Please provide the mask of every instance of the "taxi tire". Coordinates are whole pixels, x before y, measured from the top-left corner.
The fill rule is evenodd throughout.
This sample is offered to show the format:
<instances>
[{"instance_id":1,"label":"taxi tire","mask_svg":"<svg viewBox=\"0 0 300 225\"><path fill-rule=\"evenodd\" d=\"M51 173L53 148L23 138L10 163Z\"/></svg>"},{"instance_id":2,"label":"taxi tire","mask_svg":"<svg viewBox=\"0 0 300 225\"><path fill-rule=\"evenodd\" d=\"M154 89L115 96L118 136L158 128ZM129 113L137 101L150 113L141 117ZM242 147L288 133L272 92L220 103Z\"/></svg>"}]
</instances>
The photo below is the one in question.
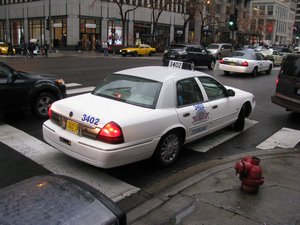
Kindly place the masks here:
<instances>
[{"instance_id":1,"label":"taxi tire","mask_svg":"<svg viewBox=\"0 0 300 225\"><path fill-rule=\"evenodd\" d=\"M259 68L255 67L254 68L251 74L252 74L253 77L256 77L257 75L258 69Z\"/></svg>"},{"instance_id":2,"label":"taxi tire","mask_svg":"<svg viewBox=\"0 0 300 225\"><path fill-rule=\"evenodd\" d=\"M230 72L228 71L224 71L224 75L226 76L230 74Z\"/></svg>"},{"instance_id":3,"label":"taxi tire","mask_svg":"<svg viewBox=\"0 0 300 225\"><path fill-rule=\"evenodd\" d=\"M135 57L139 56L138 55L138 53L137 52L133 52L132 56Z\"/></svg>"},{"instance_id":4,"label":"taxi tire","mask_svg":"<svg viewBox=\"0 0 300 225\"><path fill-rule=\"evenodd\" d=\"M269 65L269 67L267 71L266 70L266 74L271 74L272 69L272 65Z\"/></svg>"},{"instance_id":5,"label":"taxi tire","mask_svg":"<svg viewBox=\"0 0 300 225\"><path fill-rule=\"evenodd\" d=\"M53 94L47 92L43 92L43 93L38 94L35 98L32 105L32 110L35 115L41 118L48 118L48 108L53 102L57 100Z\"/></svg>"},{"instance_id":6,"label":"taxi tire","mask_svg":"<svg viewBox=\"0 0 300 225\"><path fill-rule=\"evenodd\" d=\"M209 63L208 68L208 69L213 70L215 66L216 62L216 60L215 59L211 59L213 60Z\"/></svg>"},{"instance_id":7,"label":"taxi tire","mask_svg":"<svg viewBox=\"0 0 300 225\"><path fill-rule=\"evenodd\" d=\"M175 162L179 156L183 141L181 136L179 132L174 130L165 134L161 139L155 150L153 157L156 163L160 166L165 167L169 166ZM167 148L174 147L174 144L178 146L175 146L175 149L171 149L172 151L172 155L173 155L171 159L164 159L164 155L166 157L165 153L170 155L169 152L165 152L166 149L166 151L171 150Z\"/></svg>"},{"instance_id":8,"label":"taxi tire","mask_svg":"<svg viewBox=\"0 0 300 225\"><path fill-rule=\"evenodd\" d=\"M190 68L193 72L195 69L195 63L196 62L192 61L190 63Z\"/></svg>"},{"instance_id":9,"label":"taxi tire","mask_svg":"<svg viewBox=\"0 0 300 225\"><path fill-rule=\"evenodd\" d=\"M239 113L238 118L234 124L233 127L235 131L243 131L245 124L246 110L245 105L243 105Z\"/></svg>"}]
</instances>

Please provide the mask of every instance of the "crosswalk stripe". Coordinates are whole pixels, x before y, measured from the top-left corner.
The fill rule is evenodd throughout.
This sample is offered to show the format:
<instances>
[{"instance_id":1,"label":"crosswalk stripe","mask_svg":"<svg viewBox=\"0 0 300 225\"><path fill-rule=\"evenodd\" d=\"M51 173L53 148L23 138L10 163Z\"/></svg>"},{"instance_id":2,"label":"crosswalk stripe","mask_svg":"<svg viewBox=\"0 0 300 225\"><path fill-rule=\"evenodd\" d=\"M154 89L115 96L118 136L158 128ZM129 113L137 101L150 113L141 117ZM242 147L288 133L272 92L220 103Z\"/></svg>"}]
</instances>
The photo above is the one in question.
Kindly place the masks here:
<instances>
[{"instance_id":1,"label":"crosswalk stripe","mask_svg":"<svg viewBox=\"0 0 300 225\"><path fill-rule=\"evenodd\" d=\"M67 83L65 84L67 88L71 87L80 86L83 84L73 83Z\"/></svg>"},{"instance_id":2,"label":"crosswalk stripe","mask_svg":"<svg viewBox=\"0 0 300 225\"><path fill-rule=\"evenodd\" d=\"M234 137L241 133L235 131L223 129L217 132L210 136L208 137L210 138L205 137L201 139L190 144L187 144L186 147L187 148L194 151L199 152L206 152L211 149ZM244 131L248 129L257 123L257 121L248 119L247 120L246 118Z\"/></svg>"},{"instance_id":3,"label":"crosswalk stripe","mask_svg":"<svg viewBox=\"0 0 300 225\"><path fill-rule=\"evenodd\" d=\"M281 129L256 147L256 148L265 150L266 149L274 149L275 147L286 148L294 148L300 141L300 131L288 128L283 128Z\"/></svg>"},{"instance_id":4,"label":"crosswalk stripe","mask_svg":"<svg viewBox=\"0 0 300 225\"><path fill-rule=\"evenodd\" d=\"M103 173L100 169L81 162L65 155L49 145L24 132L6 124L0 124L0 141L27 157L54 173L73 177L89 184L103 193L114 201L118 201L140 190L136 187Z\"/></svg>"},{"instance_id":5,"label":"crosswalk stripe","mask_svg":"<svg viewBox=\"0 0 300 225\"><path fill-rule=\"evenodd\" d=\"M87 87L79 88L72 89L70 89L68 90L67 88L67 95L76 94L80 93L89 92L95 89L95 87L91 86Z\"/></svg>"}]
</instances>

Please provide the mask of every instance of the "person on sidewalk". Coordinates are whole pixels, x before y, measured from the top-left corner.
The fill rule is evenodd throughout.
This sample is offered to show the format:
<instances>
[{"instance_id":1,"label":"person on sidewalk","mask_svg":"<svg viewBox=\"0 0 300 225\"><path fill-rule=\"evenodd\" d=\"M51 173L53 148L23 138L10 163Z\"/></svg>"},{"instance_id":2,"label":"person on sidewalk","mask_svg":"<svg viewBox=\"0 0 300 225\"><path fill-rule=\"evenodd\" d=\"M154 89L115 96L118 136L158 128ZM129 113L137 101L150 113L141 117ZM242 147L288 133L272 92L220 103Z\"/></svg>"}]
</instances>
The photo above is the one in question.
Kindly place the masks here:
<instances>
[{"instance_id":1,"label":"person on sidewalk","mask_svg":"<svg viewBox=\"0 0 300 225\"><path fill-rule=\"evenodd\" d=\"M47 41L45 41L44 46L44 54L47 59L48 56L48 45Z\"/></svg>"},{"instance_id":2,"label":"person on sidewalk","mask_svg":"<svg viewBox=\"0 0 300 225\"><path fill-rule=\"evenodd\" d=\"M104 53L104 56L109 56L108 51L108 46L106 41L105 40L102 44L102 48Z\"/></svg>"}]
</instances>

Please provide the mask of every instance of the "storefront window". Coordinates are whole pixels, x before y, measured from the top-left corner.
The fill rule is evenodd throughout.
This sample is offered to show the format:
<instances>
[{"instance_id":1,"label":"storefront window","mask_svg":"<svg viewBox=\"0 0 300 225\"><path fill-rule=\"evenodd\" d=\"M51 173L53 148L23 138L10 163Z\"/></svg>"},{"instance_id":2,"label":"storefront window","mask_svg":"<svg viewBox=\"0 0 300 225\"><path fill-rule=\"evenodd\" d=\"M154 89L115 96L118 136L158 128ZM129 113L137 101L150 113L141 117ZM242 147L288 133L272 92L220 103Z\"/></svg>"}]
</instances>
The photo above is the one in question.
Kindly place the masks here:
<instances>
[{"instance_id":1,"label":"storefront window","mask_svg":"<svg viewBox=\"0 0 300 225\"><path fill-rule=\"evenodd\" d=\"M6 33L6 21L4 20L2 21L0 21L0 41L6 41L7 38Z\"/></svg>"},{"instance_id":2,"label":"storefront window","mask_svg":"<svg viewBox=\"0 0 300 225\"><path fill-rule=\"evenodd\" d=\"M23 43L24 41L24 21L22 20L12 20L10 21L10 25L11 43L14 45L19 45Z\"/></svg>"},{"instance_id":3,"label":"storefront window","mask_svg":"<svg viewBox=\"0 0 300 225\"><path fill-rule=\"evenodd\" d=\"M109 20L108 23L108 37L107 41L109 45L122 45L122 40L124 37L123 35L122 24L121 20ZM125 28L126 30L127 28L127 23Z\"/></svg>"},{"instance_id":4,"label":"storefront window","mask_svg":"<svg viewBox=\"0 0 300 225\"><path fill-rule=\"evenodd\" d=\"M51 23L52 32L52 36L53 44L54 48L59 48L66 47L67 45L67 18L63 17L53 17Z\"/></svg>"},{"instance_id":5,"label":"storefront window","mask_svg":"<svg viewBox=\"0 0 300 225\"><path fill-rule=\"evenodd\" d=\"M81 18L80 21L80 36L81 50L94 50L96 47L96 42L101 40L101 19L89 18Z\"/></svg>"},{"instance_id":6,"label":"storefront window","mask_svg":"<svg viewBox=\"0 0 300 225\"><path fill-rule=\"evenodd\" d=\"M38 42L40 44L44 43L45 39L44 28L44 19L40 18L38 19L30 19L28 20L29 26L29 40L34 40L34 42Z\"/></svg>"},{"instance_id":7,"label":"storefront window","mask_svg":"<svg viewBox=\"0 0 300 225\"><path fill-rule=\"evenodd\" d=\"M147 44L151 44L151 24L149 23L135 23L134 26L134 43L137 44L142 44L140 43Z\"/></svg>"}]
</instances>

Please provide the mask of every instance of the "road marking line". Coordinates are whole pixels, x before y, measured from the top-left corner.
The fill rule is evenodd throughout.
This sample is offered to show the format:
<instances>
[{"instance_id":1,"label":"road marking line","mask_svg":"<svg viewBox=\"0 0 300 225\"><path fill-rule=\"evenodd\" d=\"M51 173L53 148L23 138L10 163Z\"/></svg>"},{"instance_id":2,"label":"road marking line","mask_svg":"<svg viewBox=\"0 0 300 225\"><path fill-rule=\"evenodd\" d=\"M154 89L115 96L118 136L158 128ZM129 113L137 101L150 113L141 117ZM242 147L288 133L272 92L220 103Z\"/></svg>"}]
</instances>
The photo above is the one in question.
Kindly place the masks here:
<instances>
[{"instance_id":1,"label":"road marking line","mask_svg":"<svg viewBox=\"0 0 300 225\"><path fill-rule=\"evenodd\" d=\"M64 154L47 144L31 136L24 132L6 124L0 124L0 141L49 170L54 173L73 177L87 183L97 189L116 202L140 190L138 188L106 174L100 169L81 162L70 157Z\"/></svg>"},{"instance_id":2,"label":"road marking line","mask_svg":"<svg viewBox=\"0 0 300 225\"><path fill-rule=\"evenodd\" d=\"M73 83L65 83L66 87L68 88L71 87L80 86L83 84Z\"/></svg>"},{"instance_id":3,"label":"road marking line","mask_svg":"<svg viewBox=\"0 0 300 225\"><path fill-rule=\"evenodd\" d=\"M266 149L274 149L275 147L284 148L294 148L300 141L300 130L296 130L288 128L283 128L277 132L263 142L257 146L256 147L256 148L265 150Z\"/></svg>"},{"instance_id":4,"label":"road marking line","mask_svg":"<svg viewBox=\"0 0 300 225\"><path fill-rule=\"evenodd\" d=\"M67 95L76 94L80 93L89 92L95 89L95 87L91 86L89 87L78 88L67 90Z\"/></svg>"},{"instance_id":5,"label":"road marking line","mask_svg":"<svg viewBox=\"0 0 300 225\"><path fill-rule=\"evenodd\" d=\"M232 138L241 133L242 132L238 132L224 129L212 134L208 136L191 143L186 145L185 147L191 150L198 152L206 152L215 147ZM257 123L257 121L253 120L246 119L244 131L248 129Z\"/></svg>"}]
</instances>

